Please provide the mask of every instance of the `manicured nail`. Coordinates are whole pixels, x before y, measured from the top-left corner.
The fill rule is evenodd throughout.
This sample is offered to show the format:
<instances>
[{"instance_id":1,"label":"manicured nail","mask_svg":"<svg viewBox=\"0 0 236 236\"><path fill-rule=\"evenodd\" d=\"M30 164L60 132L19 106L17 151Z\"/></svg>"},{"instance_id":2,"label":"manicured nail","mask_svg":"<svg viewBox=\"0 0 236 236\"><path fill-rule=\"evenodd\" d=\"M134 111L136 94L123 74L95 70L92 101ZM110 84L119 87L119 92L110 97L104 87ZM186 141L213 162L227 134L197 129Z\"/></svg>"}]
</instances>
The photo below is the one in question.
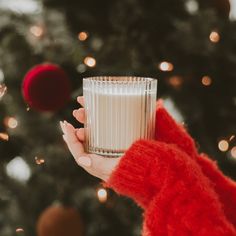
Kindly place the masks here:
<instances>
[{"instance_id":1,"label":"manicured nail","mask_svg":"<svg viewBox=\"0 0 236 236\"><path fill-rule=\"evenodd\" d=\"M62 135L63 140L66 142L67 142L66 137L66 135Z\"/></svg>"},{"instance_id":2,"label":"manicured nail","mask_svg":"<svg viewBox=\"0 0 236 236\"><path fill-rule=\"evenodd\" d=\"M77 160L78 164L82 166L89 167L90 167L92 163L90 158L85 156L81 156L83 157L79 157Z\"/></svg>"},{"instance_id":3,"label":"manicured nail","mask_svg":"<svg viewBox=\"0 0 236 236\"><path fill-rule=\"evenodd\" d=\"M64 130L63 122L61 121L60 120L60 125L61 129L63 132L64 133L65 133Z\"/></svg>"}]
</instances>

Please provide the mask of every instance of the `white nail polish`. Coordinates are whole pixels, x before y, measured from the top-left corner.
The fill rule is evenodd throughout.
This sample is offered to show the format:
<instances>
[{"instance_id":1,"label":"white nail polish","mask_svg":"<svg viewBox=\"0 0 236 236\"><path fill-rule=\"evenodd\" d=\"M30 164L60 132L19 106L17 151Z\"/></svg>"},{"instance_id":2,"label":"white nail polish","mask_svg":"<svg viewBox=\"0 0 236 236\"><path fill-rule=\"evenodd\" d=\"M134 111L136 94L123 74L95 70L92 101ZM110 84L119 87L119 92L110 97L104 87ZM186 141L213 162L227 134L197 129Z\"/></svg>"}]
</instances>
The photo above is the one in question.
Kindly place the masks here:
<instances>
[{"instance_id":1,"label":"white nail polish","mask_svg":"<svg viewBox=\"0 0 236 236\"><path fill-rule=\"evenodd\" d=\"M63 132L64 132L63 128L63 124L61 120L60 122L60 126Z\"/></svg>"},{"instance_id":2,"label":"white nail polish","mask_svg":"<svg viewBox=\"0 0 236 236\"><path fill-rule=\"evenodd\" d=\"M63 140L66 142L67 142L66 135L62 135Z\"/></svg>"}]
</instances>

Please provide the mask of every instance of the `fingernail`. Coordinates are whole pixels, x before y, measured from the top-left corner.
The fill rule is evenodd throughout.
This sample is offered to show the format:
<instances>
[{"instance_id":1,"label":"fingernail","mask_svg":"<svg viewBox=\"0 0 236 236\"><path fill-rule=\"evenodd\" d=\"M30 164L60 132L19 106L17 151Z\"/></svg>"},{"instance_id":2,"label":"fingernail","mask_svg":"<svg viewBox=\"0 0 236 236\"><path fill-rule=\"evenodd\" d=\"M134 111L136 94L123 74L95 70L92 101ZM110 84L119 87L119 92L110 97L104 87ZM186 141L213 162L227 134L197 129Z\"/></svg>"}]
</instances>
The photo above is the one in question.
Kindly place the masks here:
<instances>
[{"instance_id":1,"label":"fingernail","mask_svg":"<svg viewBox=\"0 0 236 236\"><path fill-rule=\"evenodd\" d=\"M66 142L67 142L66 137L66 135L62 135L63 140Z\"/></svg>"},{"instance_id":2,"label":"fingernail","mask_svg":"<svg viewBox=\"0 0 236 236\"><path fill-rule=\"evenodd\" d=\"M77 110L73 110L73 116L76 116Z\"/></svg>"},{"instance_id":3,"label":"fingernail","mask_svg":"<svg viewBox=\"0 0 236 236\"><path fill-rule=\"evenodd\" d=\"M80 156L77 160L78 164L82 166L89 167L90 167L92 163L91 164L91 159L89 157L83 156L81 158Z\"/></svg>"},{"instance_id":4,"label":"fingernail","mask_svg":"<svg viewBox=\"0 0 236 236\"><path fill-rule=\"evenodd\" d=\"M60 126L63 132L64 132L63 127L63 122L62 121L58 122L60 123Z\"/></svg>"},{"instance_id":5,"label":"fingernail","mask_svg":"<svg viewBox=\"0 0 236 236\"><path fill-rule=\"evenodd\" d=\"M65 119L64 122L65 123L63 123L65 128L69 127L68 126L68 123Z\"/></svg>"}]
</instances>

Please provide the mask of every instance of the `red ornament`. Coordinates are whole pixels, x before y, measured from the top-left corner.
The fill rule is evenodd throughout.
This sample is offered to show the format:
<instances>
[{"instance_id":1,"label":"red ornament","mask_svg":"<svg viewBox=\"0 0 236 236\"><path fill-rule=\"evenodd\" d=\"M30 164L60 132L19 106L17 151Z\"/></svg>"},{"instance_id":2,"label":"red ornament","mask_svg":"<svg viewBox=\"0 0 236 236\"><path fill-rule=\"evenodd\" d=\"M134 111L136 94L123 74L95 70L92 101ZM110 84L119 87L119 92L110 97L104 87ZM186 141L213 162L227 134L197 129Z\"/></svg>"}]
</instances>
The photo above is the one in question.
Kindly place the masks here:
<instances>
[{"instance_id":1,"label":"red ornament","mask_svg":"<svg viewBox=\"0 0 236 236\"><path fill-rule=\"evenodd\" d=\"M58 206L52 206L43 211L41 215L39 217L37 224L37 236L80 236L84 235L83 231L83 225L79 214L78 211L73 208Z\"/></svg>"},{"instance_id":2,"label":"red ornament","mask_svg":"<svg viewBox=\"0 0 236 236\"><path fill-rule=\"evenodd\" d=\"M62 108L70 99L71 87L70 81L64 70L57 65L53 64L40 64L32 68L25 76L22 86L22 91L24 99L28 103L30 107L34 108L40 111L56 111Z\"/></svg>"}]
</instances>

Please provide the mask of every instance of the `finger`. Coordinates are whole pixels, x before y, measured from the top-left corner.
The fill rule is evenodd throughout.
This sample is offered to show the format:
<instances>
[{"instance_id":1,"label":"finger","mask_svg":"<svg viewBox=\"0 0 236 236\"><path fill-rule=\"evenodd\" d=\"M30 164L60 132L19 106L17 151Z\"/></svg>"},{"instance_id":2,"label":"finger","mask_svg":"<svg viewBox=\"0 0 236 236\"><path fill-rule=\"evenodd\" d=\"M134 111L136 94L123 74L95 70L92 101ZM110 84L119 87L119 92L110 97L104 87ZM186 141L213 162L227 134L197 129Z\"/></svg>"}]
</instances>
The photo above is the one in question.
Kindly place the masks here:
<instances>
[{"instance_id":1,"label":"finger","mask_svg":"<svg viewBox=\"0 0 236 236\"><path fill-rule=\"evenodd\" d=\"M80 166L84 167L85 170L91 174L105 181L107 181L110 176L112 172L115 168L119 162L121 158L108 158L94 154L90 154L84 157L83 156L78 158L77 161L77 162ZM91 162L90 166L83 166L84 164L82 163L86 160L88 160L89 158Z\"/></svg>"},{"instance_id":2,"label":"finger","mask_svg":"<svg viewBox=\"0 0 236 236\"><path fill-rule=\"evenodd\" d=\"M61 120L60 122L60 126L63 133L65 134L65 129L64 124Z\"/></svg>"},{"instance_id":3,"label":"finger","mask_svg":"<svg viewBox=\"0 0 236 236\"><path fill-rule=\"evenodd\" d=\"M77 98L77 102L81 104L81 106L85 107L84 106L84 97L82 96L78 96Z\"/></svg>"},{"instance_id":4,"label":"finger","mask_svg":"<svg viewBox=\"0 0 236 236\"><path fill-rule=\"evenodd\" d=\"M69 149L71 153L74 157L76 160L79 156L83 155L86 155L86 153L84 153L84 149L83 145L78 139L75 133L76 132L74 127L69 123L65 121L64 123L65 137L65 142L66 142Z\"/></svg>"},{"instance_id":5,"label":"finger","mask_svg":"<svg viewBox=\"0 0 236 236\"><path fill-rule=\"evenodd\" d=\"M74 110L73 113L73 115L80 123L84 123L85 121L85 109L83 108L79 108L78 110Z\"/></svg>"},{"instance_id":6,"label":"finger","mask_svg":"<svg viewBox=\"0 0 236 236\"><path fill-rule=\"evenodd\" d=\"M85 132L84 128L78 128L80 129L76 129L76 134L77 138L81 141L84 141L85 139Z\"/></svg>"}]
</instances>

